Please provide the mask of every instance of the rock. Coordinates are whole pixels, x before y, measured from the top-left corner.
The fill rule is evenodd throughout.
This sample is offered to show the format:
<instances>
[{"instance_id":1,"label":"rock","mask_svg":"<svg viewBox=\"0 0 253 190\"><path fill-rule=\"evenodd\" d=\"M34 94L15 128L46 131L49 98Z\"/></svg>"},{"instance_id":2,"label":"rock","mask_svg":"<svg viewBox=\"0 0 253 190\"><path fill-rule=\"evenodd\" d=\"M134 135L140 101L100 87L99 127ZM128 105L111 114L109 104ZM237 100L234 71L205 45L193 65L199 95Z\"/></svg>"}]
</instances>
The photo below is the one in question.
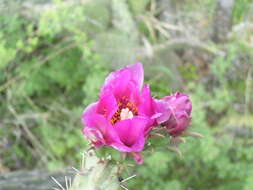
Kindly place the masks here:
<instances>
[{"instance_id":1,"label":"rock","mask_svg":"<svg viewBox=\"0 0 253 190\"><path fill-rule=\"evenodd\" d=\"M63 188L65 185L65 176L72 177L73 175L68 174L64 171L56 172L41 171L35 170L37 171L19 171L0 174L0 190L52 190L53 187L57 187L57 184L53 181L51 177L54 177L58 182L62 184Z\"/></svg>"}]
</instances>

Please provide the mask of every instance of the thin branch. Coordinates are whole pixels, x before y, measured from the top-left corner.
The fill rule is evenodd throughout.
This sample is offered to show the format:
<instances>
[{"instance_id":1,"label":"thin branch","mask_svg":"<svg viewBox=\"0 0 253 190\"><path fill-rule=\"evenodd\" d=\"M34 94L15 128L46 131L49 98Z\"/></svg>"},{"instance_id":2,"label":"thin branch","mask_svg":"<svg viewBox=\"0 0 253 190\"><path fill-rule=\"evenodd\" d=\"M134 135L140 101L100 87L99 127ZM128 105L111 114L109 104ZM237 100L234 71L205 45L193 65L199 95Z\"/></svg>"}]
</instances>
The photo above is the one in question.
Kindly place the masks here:
<instances>
[{"instance_id":1,"label":"thin branch","mask_svg":"<svg viewBox=\"0 0 253 190\"><path fill-rule=\"evenodd\" d=\"M169 40L162 44L154 45L153 47L154 51L156 51L167 48L176 49L182 47L190 47L199 49L207 52L211 54L221 56L225 56L225 52L221 51L216 48L212 47L209 45L205 43L201 42L197 40L195 40L184 38L175 38L177 39L173 39Z\"/></svg>"},{"instance_id":2,"label":"thin branch","mask_svg":"<svg viewBox=\"0 0 253 190\"><path fill-rule=\"evenodd\" d=\"M193 48L201 50L206 52L212 55L217 56L225 56L225 52L218 49L207 44L208 43L200 42L199 40L195 40L187 38L177 38L175 39L170 39L163 43L151 46L152 48L153 53L150 53L150 50L147 50L146 47L141 47L136 50L137 54L137 57L143 58L146 57L150 57L150 55L154 55L154 53L160 51L164 49L171 49L171 50L187 48Z\"/></svg>"}]
</instances>

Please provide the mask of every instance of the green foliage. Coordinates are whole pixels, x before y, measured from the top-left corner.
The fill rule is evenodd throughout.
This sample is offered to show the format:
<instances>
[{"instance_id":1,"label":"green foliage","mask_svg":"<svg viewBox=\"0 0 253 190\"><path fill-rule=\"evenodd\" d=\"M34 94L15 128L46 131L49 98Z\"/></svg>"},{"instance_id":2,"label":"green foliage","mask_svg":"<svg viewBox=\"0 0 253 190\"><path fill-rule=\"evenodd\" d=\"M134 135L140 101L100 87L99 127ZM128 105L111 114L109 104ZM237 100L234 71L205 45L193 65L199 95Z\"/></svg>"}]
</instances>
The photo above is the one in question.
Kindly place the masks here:
<instances>
[{"instance_id":1,"label":"green foliage","mask_svg":"<svg viewBox=\"0 0 253 190\"><path fill-rule=\"evenodd\" d=\"M245 20L245 16L252 16L250 15L246 15L251 13L250 12L252 12L252 10L249 12L249 10L252 9L252 4L252 0L238 0L236 1L235 2L235 3L233 11L233 18L235 23L237 23L241 22ZM250 5L251 3L251 7Z\"/></svg>"},{"instance_id":2,"label":"green foliage","mask_svg":"<svg viewBox=\"0 0 253 190\"><path fill-rule=\"evenodd\" d=\"M2 40L2 36L0 33L0 56L1 58L0 69L2 69L7 66L9 62L13 59L14 59L14 58L16 54L16 50L12 48L7 48L6 46L6 42L5 42L3 38Z\"/></svg>"},{"instance_id":3,"label":"green foliage","mask_svg":"<svg viewBox=\"0 0 253 190\"><path fill-rule=\"evenodd\" d=\"M130 7L132 10L134 14L139 15L142 13L144 13L145 10L148 4L149 2L150 4L150 0L141 0L137 1L133 0L128 0L129 2Z\"/></svg>"},{"instance_id":4,"label":"green foliage","mask_svg":"<svg viewBox=\"0 0 253 190\"><path fill-rule=\"evenodd\" d=\"M7 130L3 131L0 136L7 137L10 143L14 143L12 151L8 151L1 153L5 159L5 165L11 168L20 167L14 164L13 155L18 157L15 159L21 160L24 167L31 168L35 166L52 169L61 168L67 163L74 165L73 161L78 160L87 143L84 139L81 130L80 116L85 106L95 100L96 96L99 92L99 88L108 72L98 55L92 51L93 42L89 39L83 29L87 27L86 16L86 11L87 7L58 1L53 8L43 12L38 21L38 24L27 24L22 18L15 15L11 15L1 18L7 26L1 31L0 42L1 76L0 80L1 84L0 89L2 93L0 98L7 103L0 106L3 120ZM17 130L17 134L11 132Z\"/></svg>"}]
</instances>

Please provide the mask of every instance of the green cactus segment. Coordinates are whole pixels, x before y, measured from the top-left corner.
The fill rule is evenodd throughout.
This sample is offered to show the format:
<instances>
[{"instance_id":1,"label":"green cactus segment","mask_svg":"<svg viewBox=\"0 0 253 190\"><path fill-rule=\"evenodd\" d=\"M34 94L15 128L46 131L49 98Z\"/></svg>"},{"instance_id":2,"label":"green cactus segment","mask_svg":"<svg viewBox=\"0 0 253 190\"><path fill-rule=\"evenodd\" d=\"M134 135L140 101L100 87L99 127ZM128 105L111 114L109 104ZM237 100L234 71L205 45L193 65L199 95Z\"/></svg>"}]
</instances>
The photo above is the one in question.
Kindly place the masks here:
<instances>
[{"instance_id":1,"label":"green cactus segment","mask_svg":"<svg viewBox=\"0 0 253 190\"><path fill-rule=\"evenodd\" d=\"M94 151L92 151L94 150L88 151L87 156L85 160L85 164L80 172L75 175L71 188L68 190L118 190L120 186L117 175L118 167L110 163L110 159L104 159L102 160L98 159Z\"/></svg>"}]
</instances>

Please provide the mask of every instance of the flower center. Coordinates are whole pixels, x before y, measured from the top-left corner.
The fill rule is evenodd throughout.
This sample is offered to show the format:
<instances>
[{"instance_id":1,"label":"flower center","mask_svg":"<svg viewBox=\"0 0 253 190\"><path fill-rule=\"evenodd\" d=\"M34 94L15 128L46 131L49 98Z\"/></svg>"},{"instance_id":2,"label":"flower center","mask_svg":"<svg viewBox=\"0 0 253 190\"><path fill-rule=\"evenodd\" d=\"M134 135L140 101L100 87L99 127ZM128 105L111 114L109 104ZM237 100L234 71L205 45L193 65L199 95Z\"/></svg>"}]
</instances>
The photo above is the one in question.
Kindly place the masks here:
<instances>
[{"instance_id":1,"label":"flower center","mask_svg":"<svg viewBox=\"0 0 253 190\"><path fill-rule=\"evenodd\" d=\"M117 122L121 120L130 119L132 119L134 116L138 115L138 110L137 108L133 103L129 102L118 102L118 109L114 114L111 119L111 124L113 124L113 125Z\"/></svg>"},{"instance_id":2,"label":"flower center","mask_svg":"<svg viewBox=\"0 0 253 190\"><path fill-rule=\"evenodd\" d=\"M129 110L129 108L124 108L126 109L122 109L120 115L120 120L131 119L133 118L133 114L132 111Z\"/></svg>"}]
</instances>

